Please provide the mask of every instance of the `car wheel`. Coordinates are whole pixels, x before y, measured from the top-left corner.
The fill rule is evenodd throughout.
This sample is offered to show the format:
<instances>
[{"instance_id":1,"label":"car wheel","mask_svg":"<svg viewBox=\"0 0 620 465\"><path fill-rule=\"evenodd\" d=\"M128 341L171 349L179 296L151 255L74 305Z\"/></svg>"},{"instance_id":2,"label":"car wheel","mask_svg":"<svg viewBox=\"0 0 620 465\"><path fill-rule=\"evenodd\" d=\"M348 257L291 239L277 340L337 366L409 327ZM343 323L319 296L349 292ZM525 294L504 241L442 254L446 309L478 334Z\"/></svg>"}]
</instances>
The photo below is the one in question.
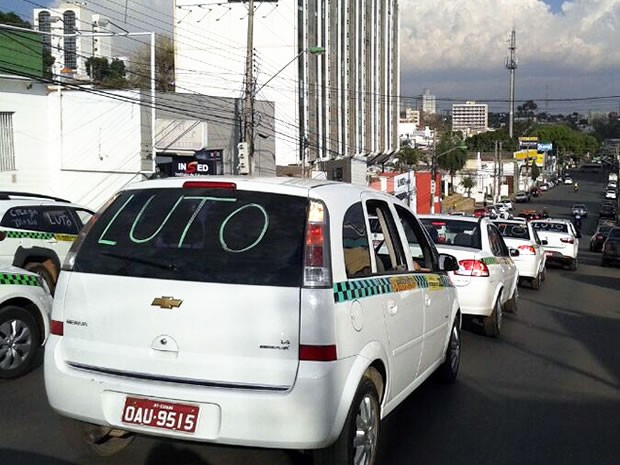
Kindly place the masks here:
<instances>
[{"instance_id":1,"label":"car wheel","mask_svg":"<svg viewBox=\"0 0 620 465\"><path fill-rule=\"evenodd\" d=\"M572 271L576 271L578 266L578 262L576 258L572 260L569 266L569 269Z\"/></svg>"},{"instance_id":2,"label":"car wheel","mask_svg":"<svg viewBox=\"0 0 620 465\"><path fill-rule=\"evenodd\" d=\"M454 383L456 380L460 364L461 352L461 339L459 323L459 317L457 316L453 325L446 350L446 354L444 362L438 369L437 373L440 380L445 383Z\"/></svg>"},{"instance_id":3,"label":"car wheel","mask_svg":"<svg viewBox=\"0 0 620 465\"><path fill-rule=\"evenodd\" d=\"M90 424L83 424L82 427L83 428L84 440L89 449L97 455L106 457L114 455L126 448L133 440L136 436L131 433L113 429L108 427Z\"/></svg>"},{"instance_id":4,"label":"car wheel","mask_svg":"<svg viewBox=\"0 0 620 465\"><path fill-rule=\"evenodd\" d=\"M45 281L49 289L51 294L54 295L55 287L56 283L53 277L44 264L37 262L30 262L23 267L27 270L37 274Z\"/></svg>"},{"instance_id":5,"label":"car wheel","mask_svg":"<svg viewBox=\"0 0 620 465\"><path fill-rule=\"evenodd\" d=\"M493 310L491 314L487 317L484 320L483 326L485 335L492 337L496 337L500 334L503 316L502 312L501 297L501 293L497 299Z\"/></svg>"},{"instance_id":6,"label":"car wheel","mask_svg":"<svg viewBox=\"0 0 620 465\"><path fill-rule=\"evenodd\" d=\"M540 271L534 279L533 277L530 283L532 288L532 289L539 290L540 288L542 279L541 278L541 274Z\"/></svg>"},{"instance_id":7,"label":"car wheel","mask_svg":"<svg viewBox=\"0 0 620 465\"><path fill-rule=\"evenodd\" d=\"M314 465L374 465L378 445L380 416L379 397L374 383L368 376L364 376L361 381L356 393L341 433L335 443L326 448L314 451L313 456Z\"/></svg>"},{"instance_id":8,"label":"car wheel","mask_svg":"<svg viewBox=\"0 0 620 465\"><path fill-rule=\"evenodd\" d=\"M541 281L543 281L543 283L546 279L546 266L544 267L543 268L541 272Z\"/></svg>"},{"instance_id":9,"label":"car wheel","mask_svg":"<svg viewBox=\"0 0 620 465\"><path fill-rule=\"evenodd\" d=\"M8 305L0 310L0 378L5 379L18 377L26 373L31 369L37 353L40 342L40 330L34 317L26 309L12 305Z\"/></svg>"}]
</instances>

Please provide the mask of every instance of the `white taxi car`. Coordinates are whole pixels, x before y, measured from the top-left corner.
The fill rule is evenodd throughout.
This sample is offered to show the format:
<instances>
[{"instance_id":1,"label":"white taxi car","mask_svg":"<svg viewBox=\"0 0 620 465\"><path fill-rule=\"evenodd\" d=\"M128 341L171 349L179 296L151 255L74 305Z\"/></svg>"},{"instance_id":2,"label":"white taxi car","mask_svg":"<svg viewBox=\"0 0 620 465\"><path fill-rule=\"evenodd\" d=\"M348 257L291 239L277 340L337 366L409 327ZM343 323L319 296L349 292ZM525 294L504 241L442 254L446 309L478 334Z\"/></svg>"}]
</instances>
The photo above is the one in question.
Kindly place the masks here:
<instances>
[{"instance_id":1,"label":"white taxi car","mask_svg":"<svg viewBox=\"0 0 620 465\"><path fill-rule=\"evenodd\" d=\"M152 180L126 187L80 234L64 264L57 289L45 359L45 384L50 406L59 413L87 424L89 442L94 451L109 454L124 447L135 433L222 444L315 450L316 463L349 465L374 463L380 421L436 370L447 382L455 380L460 360L460 313L456 292L447 272L459 268L455 257L439 254L423 227L407 207L393 196L343 183L287 178L198 177Z\"/></svg>"},{"instance_id":2,"label":"white taxi car","mask_svg":"<svg viewBox=\"0 0 620 465\"><path fill-rule=\"evenodd\" d=\"M530 284L532 288L538 290L545 279L546 273L546 256L543 246L548 242L540 239L531 224L518 221L508 220L497 220L493 222L498 228L507 246L519 250L519 255L514 257L513 260L518 269L520 282L527 280Z\"/></svg>"},{"instance_id":3,"label":"white taxi car","mask_svg":"<svg viewBox=\"0 0 620 465\"><path fill-rule=\"evenodd\" d=\"M0 191L0 265L13 265L36 273L44 279L53 294L61 265L79 231L94 213L90 210L55 197L33 193Z\"/></svg>"},{"instance_id":4,"label":"white taxi car","mask_svg":"<svg viewBox=\"0 0 620 465\"><path fill-rule=\"evenodd\" d=\"M50 327L49 318L52 306L52 299L46 284L40 276L22 269L10 266L0 266L0 379L15 378L25 374L31 370L39 352L39 348L44 344L48 336Z\"/></svg>"},{"instance_id":5,"label":"white taxi car","mask_svg":"<svg viewBox=\"0 0 620 465\"><path fill-rule=\"evenodd\" d=\"M578 263L579 240L582 234L577 231L571 221L564 219L550 219L541 220L534 220L529 223L537 233L540 239L548 242L543 245L547 263L559 264L564 266L568 266L570 270L577 271Z\"/></svg>"},{"instance_id":6,"label":"white taxi car","mask_svg":"<svg viewBox=\"0 0 620 465\"><path fill-rule=\"evenodd\" d=\"M519 251L507 247L499 231L492 221L486 218L457 218L446 215L419 215L420 219L430 233L440 252L453 255L459 260L459 269L450 273L453 282L457 289L462 314L481 318L485 334L489 336L497 336L501 333L502 311L516 312L518 301L518 270L511 257L519 256Z\"/></svg>"}]
</instances>

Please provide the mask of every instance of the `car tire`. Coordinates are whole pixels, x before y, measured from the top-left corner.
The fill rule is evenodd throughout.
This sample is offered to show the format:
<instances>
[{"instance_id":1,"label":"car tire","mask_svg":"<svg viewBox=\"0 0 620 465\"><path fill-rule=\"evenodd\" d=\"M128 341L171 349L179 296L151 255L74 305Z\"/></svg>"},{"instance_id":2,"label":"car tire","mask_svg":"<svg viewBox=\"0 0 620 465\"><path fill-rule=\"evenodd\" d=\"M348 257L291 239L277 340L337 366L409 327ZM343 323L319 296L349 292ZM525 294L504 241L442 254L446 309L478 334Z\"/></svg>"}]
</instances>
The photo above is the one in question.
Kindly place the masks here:
<instances>
[{"instance_id":1,"label":"car tire","mask_svg":"<svg viewBox=\"0 0 620 465\"><path fill-rule=\"evenodd\" d=\"M486 336L492 337L496 337L500 335L503 316L503 311L501 303L501 293L497 299L492 312L488 317L484 318L483 325L484 332Z\"/></svg>"},{"instance_id":2,"label":"car tire","mask_svg":"<svg viewBox=\"0 0 620 465\"><path fill-rule=\"evenodd\" d=\"M574 271L576 271L578 266L578 261L575 257L575 259L572 259L569 266L569 270Z\"/></svg>"},{"instance_id":3,"label":"car tire","mask_svg":"<svg viewBox=\"0 0 620 465\"><path fill-rule=\"evenodd\" d=\"M55 287L56 283L51 274L45 266L44 264L37 262L30 262L23 267L27 270L37 274L45 281L49 289L51 294L54 295Z\"/></svg>"},{"instance_id":4,"label":"car tire","mask_svg":"<svg viewBox=\"0 0 620 465\"><path fill-rule=\"evenodd\" d=\"M541 280L543 283L546 279L546 264L545 267L544 266L541 272Z\"/></svg>"},{"instance_id":5,"label":"car tire","mask_svg":"<svg viewBox=\"0 0 620 465\"><path fill-rule=\"evenodd\" d=\"M379 397L376 386L369 376L363 376L358 388L341 432L337 440L329 447L313 451L313 465L374 465L378 446L380 418L380 410Z\"/></svg>"},{"instance_id":6,"label":"car tire","mask_svg":"<svg viewBox=\"0 0 620 465\"><path fill-rule=\"evenodd\" d=\"M40 329L33 315L24 308L13 305L8 305L0 309L0 379L10 379L19 377L31 370L41 342Z\"/></svg>"},{"instance_id":7,"label":"car tire","mask_svg":"<svg viewBox=\"0 0 620 465\"><path fill-rule=\"evenodd\" d=\"M451 330L449 339L446 350L445 359L441 366L438 368L437 373L439 380L444 383L450 384L455 382L457 377L460 364L461 354L461 338L459 322L461 318L457 315Z\"/></svg>"},{"instance_id":8,"label":"car tire","mask_svg":"<svg viewBox=\"0 0 620 465\"><path fill-rule=\"evenodd\" d=\"M530 282L532 289L537 290L539 290L541 286L542 277L541 279L541 273L539 272L535 278L532 278Z\"/></svg>"}]
</instances>

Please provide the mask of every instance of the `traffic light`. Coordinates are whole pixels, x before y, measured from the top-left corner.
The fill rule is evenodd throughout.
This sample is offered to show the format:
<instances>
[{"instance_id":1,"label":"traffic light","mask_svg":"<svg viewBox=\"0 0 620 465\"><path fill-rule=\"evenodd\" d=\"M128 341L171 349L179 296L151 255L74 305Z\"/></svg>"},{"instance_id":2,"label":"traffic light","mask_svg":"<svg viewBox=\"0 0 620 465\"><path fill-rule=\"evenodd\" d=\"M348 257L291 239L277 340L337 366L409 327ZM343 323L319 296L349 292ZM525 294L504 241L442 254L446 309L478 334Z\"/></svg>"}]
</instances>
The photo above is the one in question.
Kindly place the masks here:
<instances>
[{"instance_id":1,"label":"traffic light","mask_svg":"<svg viewBox=\"0 0 620 465\"><path fill-rule=\"evenodd\" d=\"M237 144L238 154L238 174L250 174L249 144L246 142L241 142Z\"/></svg>"}]
</instances>

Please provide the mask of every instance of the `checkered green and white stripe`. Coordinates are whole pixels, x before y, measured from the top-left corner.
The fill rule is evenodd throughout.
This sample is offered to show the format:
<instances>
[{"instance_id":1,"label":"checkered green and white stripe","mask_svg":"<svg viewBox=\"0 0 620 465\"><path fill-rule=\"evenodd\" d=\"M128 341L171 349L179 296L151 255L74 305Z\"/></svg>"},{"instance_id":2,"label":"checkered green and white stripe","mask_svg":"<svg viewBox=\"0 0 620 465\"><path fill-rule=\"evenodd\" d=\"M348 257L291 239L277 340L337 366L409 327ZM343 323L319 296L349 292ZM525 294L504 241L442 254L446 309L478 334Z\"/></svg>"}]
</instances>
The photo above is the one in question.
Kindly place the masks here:
<instances>
[{"instance_id":1,"label":"checkered green and white stripe","mask_svg":"<svg viewBox=\"0 0 620 465\"><path fill-rule=\"evenodd\" d=\"M352 281L346 281L334 284L334 298L336 303L382 294L391 293L392 289L389 278L370 278L368 279L364 279Z\"/></svg>"},{"instance_id":2,"label":"checkered green and white stripe","mask_svg":"<svg viewBox=\"0 0 620 465\"><path fill-rule=\"evenodd\" d=\"M36 286L40 285L38 278L35 276L10 273L0 273L0 285L15 285Z\"/></svg>"},{"instance_id":3,"label":"checkered green and white stripe","mask_svg":"<svg viewBox=\"0 0 620 465\"><path fill-rule=\"evenodd\" d=\"M37 232L15 231L6 231L7 237L15 239L20 238L38 239L45 240L50 240L54 238L54 234L50 233L42 232Z\"/></svg>"},{"instance_id":4,"label":"checkered green and white stripe","mask_svg":"<svg viewBox=\"0 0 620 465\"><path fill-rule=\"evenodd\" d=\"M377 295L390 293L401 292L395 286L399 285L403 286L403 291L407 286L407 280L411 284L416 283L410 288L427 288L454 287L448 276L435 274L431 275L416 274L414 275L405 275L395 276L388 278L372 278L340 282L334 284L334 299L336 303L344 302ZM391 283L394 281L394 286Z\"/></svg>"}]
</instances>

